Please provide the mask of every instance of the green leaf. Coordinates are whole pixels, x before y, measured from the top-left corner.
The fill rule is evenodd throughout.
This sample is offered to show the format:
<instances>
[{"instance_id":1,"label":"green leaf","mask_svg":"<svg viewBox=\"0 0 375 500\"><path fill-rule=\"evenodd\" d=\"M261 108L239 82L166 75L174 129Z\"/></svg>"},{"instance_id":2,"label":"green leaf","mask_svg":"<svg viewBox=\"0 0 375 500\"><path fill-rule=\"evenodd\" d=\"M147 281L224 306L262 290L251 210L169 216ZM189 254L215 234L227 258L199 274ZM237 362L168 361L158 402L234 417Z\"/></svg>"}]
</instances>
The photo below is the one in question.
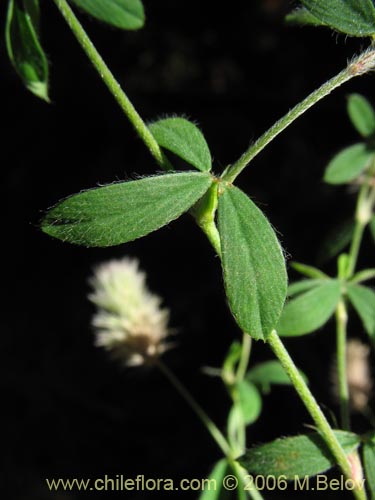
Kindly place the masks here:
<instances>
[{"instance_id":1,"label":"green leaf","mask_svg":"<svg viewBox=\"0 0 375 500\"><path fill-rule=\"evenodd\" d=\"M359 94L351 94L348 99L347 107L348 113L353 125L356 129L363 137L367 138L375 133L375 112L373 108L369 102L366 98Z\"/></svg>"},{"instance_id":2,"label":"green leaf","mask_svg":"<svg viewBox=\"0 0 375 500\"><path fill-rule=\"evenodd\" d=\"M367 287L359 285L354 285L349 283L347 286L347 294L351 303L357 312L361 319L364 327L373 342L375 341L375 292Z\"/></svg>"},{"instance_id":3,"label":"green leaf","mask_svg":"<svg viewBox=\"0 0 375 500\"><path fill-rule=\"evenodd\" d=\"M301 274L306 276L307 277L315 279L330 279L330 277L326 274L320 270L315 267L304 264L297 262L291 262L291 267Z\"/></svg>"},{"instance_id":4,"label":"green leaf","mask_svg":"<svg viewBox=\"0 0 375 500\"><path fill-rule=\"evenodd\" d=\"M366 478L366 483L371 494L371 499L375 500L375 447L374 436L371 440L366 440L363 447L363 459Z\"/></svg>"},{"instance_id":5,"label":"green leaf","mask_svg":"<svg viewBox=\"0 0 375 500\"><path fill-rule=\"evenodd\" d=\"M223 478L229 473L230 469L226 459L220 459L214 466L210 474L205 482L205 487L200 496L199 495L199 500L224 500L229 499L231 495L229 491L225 490L223 486Z\"/></svg>"},{"instance_id":6,"label":"green leaf","mask_svg":"<svg viewBox=\"0 0 375 500\"><path fill-rule=\"evenodd\" d=\"M143 27L145 21L145 17L143 5L140 0L69 0L74 4L90 15L104 22L121 29L128 30L136 30Z\"/></svg>"},{"instance_id":7,"label":"green leaf","mask_svg":"<svg viewBox=\"0 0 375 500\"><path fill-rule=\"evenodd\" d=\"M297 8L290 13L285 17L285 21L289 24L296 25L300 25L305 26L303 25L318 26L328 26L322 22L314 16L305 8Z\"/></svg>"},{"instance_id":8,"label":"green leaf","mask_svg":"<svg viewBox=\"0 0 375 500\"><path fill-rule=\"evenodd\" d=\"M333 314L341 296L341 286L339 281L335 280L328 280L323 284L318 286L298 296L287 303L281 316L277 329L280 336L297 336L307 334L312 332L324 325Z\"/></svg>"},{"instance_id":9,"label":"green leaf","mask_svg":"<svg viewBox=\"0 0 375 500\"><path fill-rule=\"evenodd\" d=\"M280 316L286 296L287 284L287 277L283 253L274 231L265 216L247 196L235 186L228 186L219 197L218 208L218 226L222 248L222 260L224 279L226 291L232 313L241 329L256 339L266 339L275 327Z\"/></svg>"},{"instance_id":10,"label":"green leaf","mask_svg":"<svg viewBox=\"0 0 375 500\"><path fill-rule=\"evenodd\" d=\"M324 241L319 253L319 260L324 263L334 257L347 247L350 243L353 235L355 225L354 221L351 219L341 223L335 228L331 231L328 237Z\"/></svg>"},{"instance_id":11,"label":"green leaf","mask_svg":"<svg viewBox=\"0 0 375 500\"><path fill-rule=\"evenodd\" d=\"M267 393L270 391L270 385L292 385L290 379L279 361L268 361L259 364L255 366L248 372L246 376L246 380L255 384L261 388L262 392ZM300 373L307 382L307 377L301 372Z\"/></svg>"},{"instance_id":12,"label":"green leaf","mask_svg":"<svg viewBox=\"0 0 375 500\"><path fill-rule=\"evenodd\" d=\"M209 188L212 181L210 174L195 172L166 174L128 182L123 182L85 191L68 198L58 204L48 212L42 222L42 230L46 233L64 241L87 246L107 246L116 245L136 239L156 230L177 218L191 207Z\"/></svg>"},{"instance_id":13,"label":"green leaf","mask_svg":"<svg viewBox=\"0 0 375 500\"><path fill-rule=\"evenodd\" d=\"M249 425L257 420L261 412L262 406L262 399L260 395L258 390L255 385L247 380L240 381L236 386L239 404L243 416L244 424Z\"/></svg>"},{"instance_id":14,"label":"green leaf","mask_svg":"<svg viewBox=\"0 0 375 500\"><path fill-rule=\"evenodd\" d=\"M375 9L372 0L301 0L301 2L309 11L309 12L321 22L328 25L333 29L346 34L359 37L370 36L375 33Z\"/></svg>"},{"instance_id":15,"label":"green leaf","mask_svg":"<svg viewBox=\"0 0 375 500\"><path fill-rule=\"evenodd\" d=\"M160 146L170 151L180 157L193 166L202 171L207 171L211 170L211 154L205 139L202 133L196 125L186 119L178 117L164 119L151 123L149 127L156 140Z\"/></svg>"},{"instance_id":16,"label":"green leaf","mask_svg":"<svg viewBox=\"0 0 375 500\"><path fill-rule=\"evenodd\" d=\"M365 281L370 280L375 278L375 269L367 269L360 271L354 275L350 281L350 283L357 284Z\"/></svg>"},{"instance_id":17,"label":"green leaf","mask_svg":"<svg viewBox=\"0 0 375 500\"><path fill-rule=\"evenodd\" d=\"M13 66L27 88L34 94L45 101L49 102L48 91L48 62L39 40L39 5L38 0L23 0L18 2L15 0L9 0L6 22L5 38L8 55Z\"/></svg>"},{"instance_id":18,"label":"green leaf","mask_svg":"<svg viewBox=\"0 0 375 500\"><path fill-rule=\"evenodd\" d=\"M292 297L299 294L309 290L319 285L323 284L327 280L325 279L303 279L303 280L296 282L293 283L288 286L288 297Z\"/></svg>"},{"instance_id":19,"label":"green leaf","mask_svg":"<svg viewBox=\"0 0 375 500\"><path fill-rule=\"evenodd\" d=\"M368 149L365 143L358 143L343 150L334 157L328 165L325 171L324 177L324 181L330 184L342 184L350 182L355 179L368 167L374 156L374 152Z\"/></svg>"},{"instance_id":20,"label":"green leaf","mask_svg":"<svg viewBox=\"0 0 375 500\"><path fill-rule=\"evenodd\" d=\"M267 444L255 447L247 451L245 455L238 460L243 467L253 474L275 476L286 476L286 480L291 480L298 476L313 476L326 471L335 465L335 460L321 436L317 433L311 433L311 434L279 439ZM337 438L346 453L349 454L355 450L360 444L360 437L350 432L338 431L334 431Z\"/></svg>"}]
</instances>

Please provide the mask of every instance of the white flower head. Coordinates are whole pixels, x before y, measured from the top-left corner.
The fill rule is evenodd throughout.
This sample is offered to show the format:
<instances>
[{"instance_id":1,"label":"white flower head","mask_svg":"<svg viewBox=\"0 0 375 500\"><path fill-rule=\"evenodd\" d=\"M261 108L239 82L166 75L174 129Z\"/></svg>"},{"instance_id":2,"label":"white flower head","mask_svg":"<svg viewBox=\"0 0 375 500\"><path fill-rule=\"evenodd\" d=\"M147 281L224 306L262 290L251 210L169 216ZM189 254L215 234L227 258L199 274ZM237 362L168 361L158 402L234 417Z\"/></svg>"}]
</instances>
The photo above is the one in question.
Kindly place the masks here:
<instances>
[{"instance_id":1,"label":"white flower head","mask_svg":"<svg viewBox=\"0 0 375 500\"><path fill-rule=\"evenodd\" d=\"M92 320L95 331L95 345L103 347L127 366L135 366L151 363L168 348L166 338L170 332L168 328L169 310L161 307L162 301L160 297L150 292L146 284L146 274L139 269L138 259L124 258L103 263L96 268L90 281L93 291L89 296L89 300L95 304L98 309Z\"/></svg>"}]
</instances>

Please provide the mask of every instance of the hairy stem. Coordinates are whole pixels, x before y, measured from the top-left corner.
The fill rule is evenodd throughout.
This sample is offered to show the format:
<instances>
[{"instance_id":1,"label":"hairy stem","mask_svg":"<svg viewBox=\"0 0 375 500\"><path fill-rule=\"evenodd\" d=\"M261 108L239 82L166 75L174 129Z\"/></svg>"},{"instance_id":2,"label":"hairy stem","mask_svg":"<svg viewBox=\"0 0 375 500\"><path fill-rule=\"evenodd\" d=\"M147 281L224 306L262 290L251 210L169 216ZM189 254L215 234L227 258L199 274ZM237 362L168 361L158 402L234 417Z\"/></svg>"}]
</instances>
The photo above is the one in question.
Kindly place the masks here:
<instances>
[{"instance_id":1,"label":"hairy stem","mask_svg":"<svg viewBox=\"0 0 375 500\"><path fill-rule=\"evenodd\" d=\"M162 168L168 170L172 168L169 162L147 126L140 116L114 76L97 50L72 10L66 0L53 0L79 43L104 82L131 123L139 136L147 147L151 154Z\"/></svg>"},{"instance_id":2,"label":"hairy stem","mask_svg":"<svg viewBox=\"0 0 375 500\"><path fill-rule=\"evenodd\" d=\"M350 463L343 449L337 439L332 429L325 416L321 410L316 400L309 389L282 342L275 329L267 339L271 348L289 376L296 390L316 425L319 431L344 474L348 479L352 479L352 472ZM352 492L357 500L366 500L366 495L365 490L360 488L358 484Z\"/></svg>"},{"instance_id":3,"label":"hairy stem","mask_svg":"<svg viewBox=\"0 0 375 500\"><path fill-rule=\"evenodd\" d=\"M375 62L375 49L370 48L362 53L350 63L344 70L321 86L293 108L260 137L255 143L251 145L235 163L227 168L222 177L226 181L232 183L248 164L251 161L275 138L298 118L318 102L340 86L354 77L359 76L373 69Z\"/></svg>"},{"instance_id":4,"label":"hairy stem","mask_svg":"<svg viewBox=\"0 0 375 500\"><path fill-rule=\"evenodd\" d=\"M338 387L340 406L341 425L344 430L350 430L349 392L347 377L346 347L347 333L347 319L348 317L345 302L341 299L336 309L336 337L337 359L337 367Z\"/></svg>"}]
</instances>

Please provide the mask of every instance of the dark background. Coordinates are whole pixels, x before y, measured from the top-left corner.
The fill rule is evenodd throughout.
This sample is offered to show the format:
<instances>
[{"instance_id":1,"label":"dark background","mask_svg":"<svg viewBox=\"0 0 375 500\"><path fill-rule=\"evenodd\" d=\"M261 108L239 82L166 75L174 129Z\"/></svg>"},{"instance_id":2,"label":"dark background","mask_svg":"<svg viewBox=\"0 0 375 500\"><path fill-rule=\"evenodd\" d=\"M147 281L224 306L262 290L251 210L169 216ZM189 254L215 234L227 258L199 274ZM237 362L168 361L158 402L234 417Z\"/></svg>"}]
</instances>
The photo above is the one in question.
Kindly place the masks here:
<instances>
[{"instance_id":1,"label":"dark background","mask_svg":"<svg viewBox=\"0 0 375 500\"><path fill-rule=\"evenodd\" d=\"M0 380L2 408L1 457L6 498L28 500L60 499L71 500L90 495L76 492L48 493L44 477L98 477L121 474L127 477L203 478L220 454L204 427L158 371L143 369L122 369L92 344L90 321L93 310L87 299L87 280L95 263L126 255L138 257L148 274L150 288L164 297L172 315L171 325L178 330L178 345L164 358L222 429L230 403L219 381L202 375L201 366L220 366L231 341L240 334L225 305L218 259L188 215L144 239L117 248L89 249L66 245L41 233L37 225L43 211L59 199L84 188L155 171L155 164L82 52L51 2L43 1L43 43L51 64L51 106L39 101L24 89L8 63L3 41L0 46L1 158L6 207L2 222L2 300L4 311L1 317ZM349 58L368 42L333 35L330 31L284 27L283 16L290 6L288 0L240 1L232 4L191 0L145 0L147 26L139 32L120 32L81 16L90 35L145 120L172 113L183 114L198 122L211 147L217 172L238 157L251 141L302 98L344 67ZM324 167L335 152L359 138L345 115L346 94L358 90L374 101L374 77L370 75L351 82L306 114L261 154L237 182L262 207L276 228L289 258L315 264L321 241L330 229L353 212L354 196L347 189L324 186L321 180ZM291 388L279 388L266 398L260 421L248 430L249 445L304 431L311 420ZM333 324L321 333L286 342L299 366L303 368L320 403L328 410L336 409L332 401L329 368L333 354ZM254 344L252 363L273 357L265 344ZM158 498L156 493L117 493L130 499ZM363 263L371 261L372 248L368 237ZM354 320L351 333L361 337L363 329ZM367 424L357 417L355 430L364 431ZM97 498L116 498L116 493L97 493ZM0 21L4 23L5 5L1 6ZM329 263L325 270L335 272L335 263ZM198 497L192 492L183 494L186 499Z\"/></svg>"}]
</instances>

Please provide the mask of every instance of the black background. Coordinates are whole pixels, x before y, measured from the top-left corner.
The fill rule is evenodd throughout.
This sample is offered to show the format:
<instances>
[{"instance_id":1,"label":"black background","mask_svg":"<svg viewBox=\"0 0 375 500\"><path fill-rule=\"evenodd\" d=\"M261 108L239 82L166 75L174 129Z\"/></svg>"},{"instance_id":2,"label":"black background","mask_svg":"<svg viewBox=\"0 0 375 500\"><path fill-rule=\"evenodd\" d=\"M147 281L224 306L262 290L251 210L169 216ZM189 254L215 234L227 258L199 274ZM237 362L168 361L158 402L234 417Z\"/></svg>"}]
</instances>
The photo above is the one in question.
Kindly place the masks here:
<instances>
[{"instance_id":1,"label":"black background","mask_svg":"<svg viewBox=\"0 0 375 500\"><path fill-rule=\"evenodd\" d=\"M4 309L0 325L0 382L2 407L1 456L6 498L30 500L91 498L93 493L47 492L44 477L97 477L120 474L129 477L202 478L221 454L193 413L157 370L120 368L92 344L90 321L93 310L87 299L87 280L95 263L126 255L138 257L148 274L150 288L163 296L172 313L171 325L178 330L178 345L164 358L222 429L230 403L219 381L202 375L201 366L219 366L231 341L240 334L225 305L219 263L209 245L188 215L143 239L117 248L93 249L74 247L49 238L37 229L42 212L59 199L84 188L156 171L154 162L82 52L51 2L43 1L43 43L51 64L51 106L39 101L24 89L8 63L3 41L0 46L1 162L6 209L2 221L2 301ZM148 120L172 113L183 114L198 122L211 147L217 172L237 158L252 140L302 98L344 67L348 59L368 43L320 30L284 27L283 16L291 4L286 0L240 1L232 4L191 0L145 0L147 26L139 32L120 32L81 16L90 35L144 118ZM346 94L358 90L374 101L374 77L370 75L349 83L296 122L253 162L237 182L264 210L276 229L289 258L315 264L320 242L332 227L352 213L354 198L349 189L324 186L321 180L324 167L336 150L359 139L345 115ZM303 432L311 420L291 388L279 388L265 399L261 419L248 430L248 444L265 442L279 436ZM329 368L333 353L333 325L315 335L286 342L296 361L309 376L314 393L326 410L336 409L332 401ZM97 498L158 498L157 493L96 493ZM273 357L265 344L254 344L252 363ZM371 262L372 247L368 237L363 263ZM362 337L362 328L354 320L351 333ZM356 430L366 430L366 424L357 417ZM6 6L2 4L0 16L3 26ZM334 274L336 266L331 262L326 269ZM197 498L192 491L183 498ZM292 492L278 495L286 499Z\"/></svg>"}]
</instances>

